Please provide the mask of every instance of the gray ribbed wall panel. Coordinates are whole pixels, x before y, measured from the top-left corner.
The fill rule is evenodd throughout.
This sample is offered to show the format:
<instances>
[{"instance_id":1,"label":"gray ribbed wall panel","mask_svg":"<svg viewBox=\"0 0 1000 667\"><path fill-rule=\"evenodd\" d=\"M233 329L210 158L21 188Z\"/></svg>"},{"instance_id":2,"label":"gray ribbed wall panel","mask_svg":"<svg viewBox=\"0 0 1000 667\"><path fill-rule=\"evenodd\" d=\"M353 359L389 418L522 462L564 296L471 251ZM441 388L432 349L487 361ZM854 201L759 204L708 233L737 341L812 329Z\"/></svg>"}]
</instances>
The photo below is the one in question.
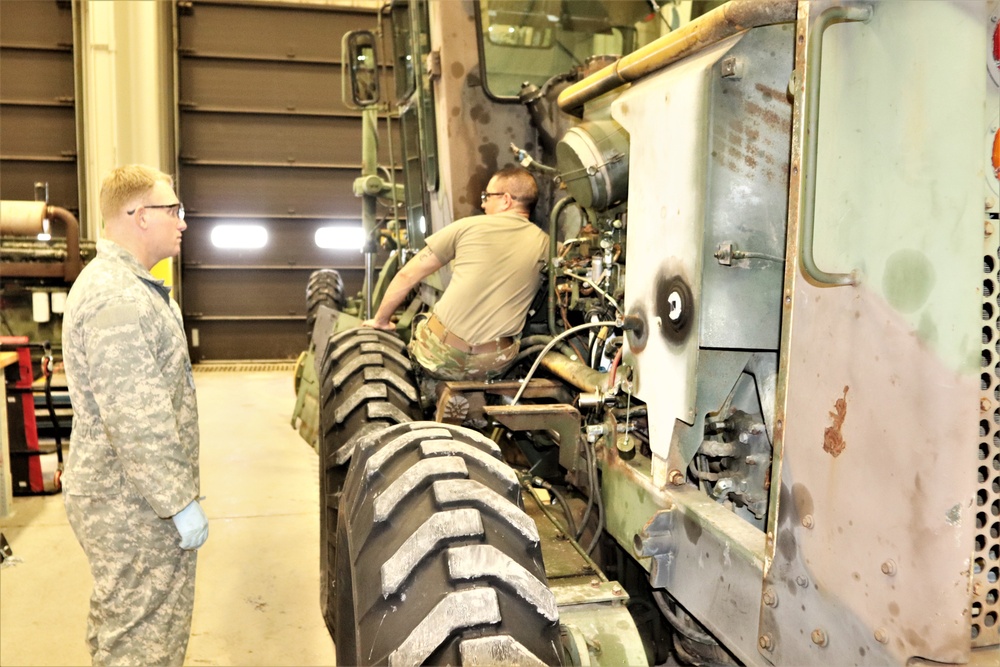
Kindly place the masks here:
<instances>
[{"instance_id":1,"label":"gray ribbed wall panel","mask_svg":"<svg viewBox=\"0 0 1000 667\"><path fill-rule=\"evenodd\" d=\"M309 273L320 267L340 269L349 295L361 289L364 261L360 251L331 251L317 248L313 239L319 226L360 226L361 201L353 195L352 183L361 173L361 115L341 102L340 40L347 30L376 28L377 14L362 9L294 4L282 6L220 1L196 1L178 6L179 192L189 214L182 258L182 304L191 342L193 360L295 358L305 346L305 288ZM216 225L243 223L265 227L269 243L259 250L218 249L211 244L211 231ZM381 146L381 164L388 164L388 144Z\"/></svg>"}]
</instances>

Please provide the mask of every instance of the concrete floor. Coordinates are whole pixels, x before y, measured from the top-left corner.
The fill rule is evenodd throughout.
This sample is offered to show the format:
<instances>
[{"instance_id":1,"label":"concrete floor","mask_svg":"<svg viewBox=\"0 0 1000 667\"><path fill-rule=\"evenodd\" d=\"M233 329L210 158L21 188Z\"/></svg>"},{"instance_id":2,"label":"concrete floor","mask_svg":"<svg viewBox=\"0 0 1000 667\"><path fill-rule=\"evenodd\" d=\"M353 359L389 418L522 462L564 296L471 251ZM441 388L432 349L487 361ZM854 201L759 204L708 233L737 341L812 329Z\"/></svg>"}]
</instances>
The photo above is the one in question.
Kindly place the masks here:
<instances>
[{"instance_id":1,"label":"concrete floor","mask_svg":"<svg viewBox=\"0 0 1000 667\"><path fill-rule=\"evenodd\" d=\"M289 425L294 399L291 370L255 372L195 372L199 400L203 507L210 519L210 538L200 551L192 632L185 665L335 665L335 652L319 611L318 534L318 457ZM91 664L84 640L89 597L92 584L86 560L67 523L61 496L14 498L14 515L0 521L0 528L20 563L0 569L0 666L67 666Z\"/></svg>"}]
</instances>

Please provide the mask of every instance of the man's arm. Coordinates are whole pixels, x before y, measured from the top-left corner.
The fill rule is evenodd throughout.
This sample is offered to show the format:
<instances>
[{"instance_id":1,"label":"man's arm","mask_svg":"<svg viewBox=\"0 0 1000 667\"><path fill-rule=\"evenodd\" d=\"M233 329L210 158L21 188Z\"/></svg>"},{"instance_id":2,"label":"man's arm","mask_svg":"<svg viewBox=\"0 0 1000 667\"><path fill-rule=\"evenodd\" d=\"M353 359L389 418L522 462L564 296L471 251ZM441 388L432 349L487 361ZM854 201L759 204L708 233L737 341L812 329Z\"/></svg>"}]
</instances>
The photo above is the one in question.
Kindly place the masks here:
<instances>
[{"instance_id":1,"label":"man's arm","mask_svg":"<svg viewBox=\"0 0 1000 667\"><path fill-rule=\"evenodd\" d=\"M363 322L363 326L391 331L395 331L395 326L391 323L390 318L406 297L419 282L441 268L443 264L429 248L425 247L400 269L387 288L380 305L374 317Z\"/></svg>"}]
</instances>

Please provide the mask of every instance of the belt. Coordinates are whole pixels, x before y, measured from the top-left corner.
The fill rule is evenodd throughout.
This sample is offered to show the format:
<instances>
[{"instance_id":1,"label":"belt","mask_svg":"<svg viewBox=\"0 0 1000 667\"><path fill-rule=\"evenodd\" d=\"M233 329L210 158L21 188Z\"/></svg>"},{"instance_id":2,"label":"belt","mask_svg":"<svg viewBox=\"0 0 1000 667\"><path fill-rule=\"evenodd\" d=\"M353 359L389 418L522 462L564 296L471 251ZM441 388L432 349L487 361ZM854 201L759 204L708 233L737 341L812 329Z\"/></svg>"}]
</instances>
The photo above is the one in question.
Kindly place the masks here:
<instances>
[{"instance_id":1,"label":"belt","mask_svg":"<svg viewBox=\"0 0 1000 667\"><path fill-rule=\"evenodd\" d=\"M456 335L449 332L436 315L432 314L426 321L427 328L438 337L440 341L462 352L472 354L479 354L497 352L508 347L514 343L514 337L503 337L477 345L472 345Z\"/></svg>"}]
</instances>

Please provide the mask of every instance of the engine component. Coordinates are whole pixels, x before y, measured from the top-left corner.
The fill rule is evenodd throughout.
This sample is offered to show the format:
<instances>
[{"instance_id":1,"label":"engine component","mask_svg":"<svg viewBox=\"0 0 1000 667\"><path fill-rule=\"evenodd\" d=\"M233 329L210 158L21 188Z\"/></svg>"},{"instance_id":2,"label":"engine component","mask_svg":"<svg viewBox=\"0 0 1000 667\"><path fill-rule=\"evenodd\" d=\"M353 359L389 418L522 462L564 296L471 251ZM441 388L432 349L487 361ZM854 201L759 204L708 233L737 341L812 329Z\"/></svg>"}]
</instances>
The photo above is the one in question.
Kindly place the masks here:
<instances>
[{"instance_id":1,"label":"engine component","mask_svg":"<svg viewBox=\"0 0 1000 667\"><path fill-rule=\"evenodd\" d=\"M603 211L627 197L628 187L629 143L627 132L613 120L604 120L584 123L569 130L557 146L556 153L562 181L576 201L583 207Z\"/></svg>"}]
</instances>

